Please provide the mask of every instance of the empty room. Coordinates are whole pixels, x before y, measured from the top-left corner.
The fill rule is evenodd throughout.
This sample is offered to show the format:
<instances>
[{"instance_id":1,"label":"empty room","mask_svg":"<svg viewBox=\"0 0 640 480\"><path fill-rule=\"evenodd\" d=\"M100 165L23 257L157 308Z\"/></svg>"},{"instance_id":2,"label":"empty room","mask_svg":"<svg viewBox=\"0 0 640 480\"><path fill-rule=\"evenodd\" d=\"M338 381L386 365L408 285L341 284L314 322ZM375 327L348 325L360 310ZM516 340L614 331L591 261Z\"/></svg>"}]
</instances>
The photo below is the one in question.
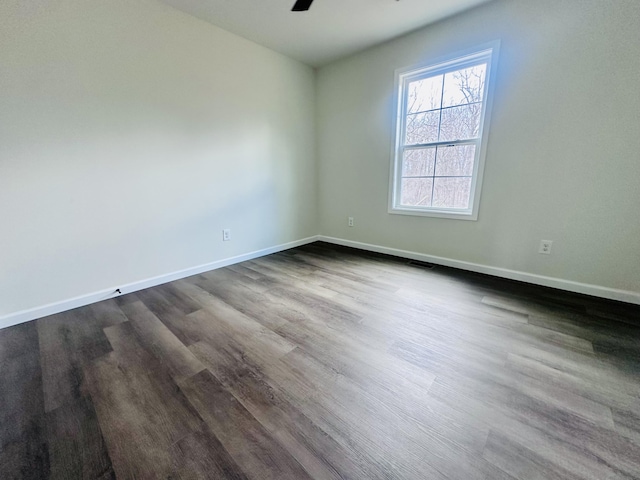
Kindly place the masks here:
<instances>
[{"instance_id":1,"label":"empty room","mask_svg":"<svg viewBox=\"0 0 640 480\"><path fill-rule=\"evenodd\" d=\"M495 480L640 480L640 1L626 0L0 0L0 479Z\"/></svg>"}]
</instances>

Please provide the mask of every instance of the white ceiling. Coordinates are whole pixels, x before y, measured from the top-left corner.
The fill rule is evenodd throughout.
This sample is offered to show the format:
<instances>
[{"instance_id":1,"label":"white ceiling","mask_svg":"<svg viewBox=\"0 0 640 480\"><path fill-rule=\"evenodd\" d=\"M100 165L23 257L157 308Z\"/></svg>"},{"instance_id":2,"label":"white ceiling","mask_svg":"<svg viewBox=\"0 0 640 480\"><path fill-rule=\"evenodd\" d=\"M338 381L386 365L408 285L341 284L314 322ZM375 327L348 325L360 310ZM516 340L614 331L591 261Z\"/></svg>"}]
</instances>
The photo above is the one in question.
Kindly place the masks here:
<instances>
[{"instance_id":1,"label":"white ceiling","mask_svg":"<svg viewBox=\"0 0 640 480\"><path fill-rule=\"evenodd\" d=\"M290 12L295 0L160 0L175 8L260 44L315 67L324 65L334 60L382 42L464 10L492 0L315 0L309 12Z\"/></svg>"}]
</instances>

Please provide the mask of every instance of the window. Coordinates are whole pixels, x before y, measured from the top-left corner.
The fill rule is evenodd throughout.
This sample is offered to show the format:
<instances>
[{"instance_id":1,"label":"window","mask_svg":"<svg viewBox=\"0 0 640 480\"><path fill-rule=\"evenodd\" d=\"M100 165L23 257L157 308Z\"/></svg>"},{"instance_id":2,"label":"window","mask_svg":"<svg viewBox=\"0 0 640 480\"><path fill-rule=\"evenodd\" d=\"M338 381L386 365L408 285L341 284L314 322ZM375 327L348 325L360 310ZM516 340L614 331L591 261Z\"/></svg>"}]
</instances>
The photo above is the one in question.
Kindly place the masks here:
<instances>
[{"instance_id":1,"label":"window","mask_svg":"<svg viewBox=\"0 0 640 480\"><path fill-rule=\"evenodd\" d=\"M429 65L396 72L398 103L391 181L390 204L390 213L396 213L476 220L477 216L484 159L490 104L490 74L497 52L497 44L480 51Z\"/></svg>"}]
</instances>

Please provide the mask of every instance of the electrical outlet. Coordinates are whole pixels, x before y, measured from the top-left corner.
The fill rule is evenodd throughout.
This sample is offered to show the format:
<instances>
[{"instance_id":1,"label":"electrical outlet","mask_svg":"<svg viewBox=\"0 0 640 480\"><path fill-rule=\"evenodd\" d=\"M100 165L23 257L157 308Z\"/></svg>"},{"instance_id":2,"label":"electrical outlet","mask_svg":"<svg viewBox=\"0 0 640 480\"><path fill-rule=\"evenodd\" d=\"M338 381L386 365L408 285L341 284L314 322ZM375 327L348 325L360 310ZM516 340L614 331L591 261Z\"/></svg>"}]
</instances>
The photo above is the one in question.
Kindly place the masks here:
<instances>
[{"instance_id":1,"label":"electrical outlet","mask_svg":"<svg viewBox=\"0 0 640 480\"><path fill-rule=\"evenodd\" d=\"M223 229L222 234L223 232L223 241L230 241L231 239L231 230L229 229Z\"/></svg>"},{"instance_id":2,"label":"electrical outlet","mask_svg":"<svg viewBox=\"0 0 640 480\"><path fill-rule=\"evenodd\" d=\"M553 242L554 241L548 240L541 240L540 243L539 249L539 253L542 254L550 255Z\"/></svg>"},{"instance_id":3,"label":"electrical outlet","mask_svg":"<svg viewBox=\"0 0 640 480\"><path fill-rule=\"evenodd\" d=\"M353 227L354 225L354 218L352 217L348 217L348 225L349 227Z\"/></svg>"}]
</instances>

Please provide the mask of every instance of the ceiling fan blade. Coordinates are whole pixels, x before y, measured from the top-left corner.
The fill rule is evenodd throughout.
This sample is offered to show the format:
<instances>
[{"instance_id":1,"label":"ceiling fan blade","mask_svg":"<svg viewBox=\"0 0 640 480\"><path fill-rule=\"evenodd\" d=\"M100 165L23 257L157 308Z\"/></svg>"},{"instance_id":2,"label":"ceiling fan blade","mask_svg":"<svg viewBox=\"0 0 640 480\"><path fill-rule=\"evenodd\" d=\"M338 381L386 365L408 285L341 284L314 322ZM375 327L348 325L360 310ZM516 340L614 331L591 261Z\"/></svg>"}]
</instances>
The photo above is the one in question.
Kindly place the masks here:
<instances>
[{"instance_id":1,"label":"ceiling fan blade","mask_svg":"<svg viewBox=\"0 0 640 480\"><path fill-rule=\"evenodd\" d=\"M292 11L305 11L309 10L310 7L313 1L314 0L297 0L292 9Z\"/></svg>"}]
</instances>

